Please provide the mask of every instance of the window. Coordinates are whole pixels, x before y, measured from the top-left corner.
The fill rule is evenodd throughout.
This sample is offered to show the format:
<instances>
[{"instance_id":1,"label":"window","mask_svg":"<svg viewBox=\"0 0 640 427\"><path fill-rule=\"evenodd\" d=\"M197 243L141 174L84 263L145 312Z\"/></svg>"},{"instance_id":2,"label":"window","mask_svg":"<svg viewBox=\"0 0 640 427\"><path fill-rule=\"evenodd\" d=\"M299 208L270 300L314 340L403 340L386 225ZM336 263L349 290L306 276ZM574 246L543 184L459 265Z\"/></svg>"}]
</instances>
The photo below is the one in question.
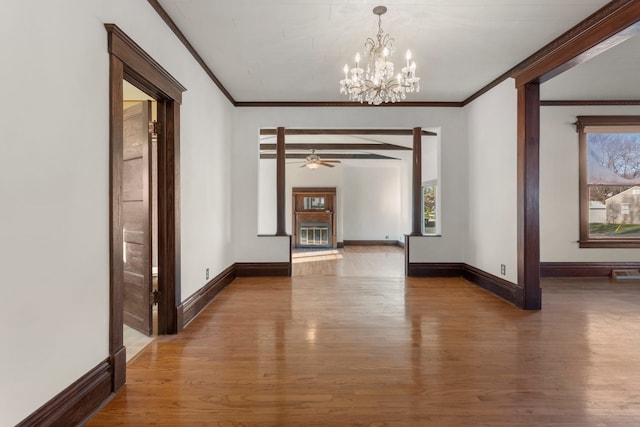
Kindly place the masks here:
<instances>
[{"instance_id":1,"label":"window","mask_svg":"<svg viewBox=\"0 0 640 427\"><path fill-rule=\"evenodd\" d=\"M577 128L579 133L580 161L580 247L640 247L640 116L578 116Z\"/></svg>"},{"instance_id":2,"label":"window","mask_svg":"<svg viewBox=\"0 0 640 427\"><path fill-rule=\"evenodd\" d=\"M423 186L422 188L423 192L423 234L428 235L438 235L437 220L437 213L436 209L437 205L437 185L433 182L432 184Z\"/></svg>"}]
</instances>

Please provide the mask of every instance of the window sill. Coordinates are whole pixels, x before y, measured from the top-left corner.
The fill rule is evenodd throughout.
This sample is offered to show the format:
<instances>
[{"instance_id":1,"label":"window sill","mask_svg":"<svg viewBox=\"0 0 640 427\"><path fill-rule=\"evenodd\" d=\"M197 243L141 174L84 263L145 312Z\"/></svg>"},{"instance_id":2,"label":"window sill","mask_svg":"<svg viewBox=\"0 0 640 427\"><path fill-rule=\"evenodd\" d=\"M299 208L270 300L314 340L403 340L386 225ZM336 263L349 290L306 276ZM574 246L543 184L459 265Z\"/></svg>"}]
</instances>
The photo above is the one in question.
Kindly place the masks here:
<instances>
[{"instance_id":1,"label":"window sill","mask_svg":"<svg viewBox=\"0 0 640 427\"><path fill-rule=\"evenodd\" d=\"M578 241L580 248L640 248L640 239L592 239L588 240L584 240Z\"/></svg>"}]
</instances>

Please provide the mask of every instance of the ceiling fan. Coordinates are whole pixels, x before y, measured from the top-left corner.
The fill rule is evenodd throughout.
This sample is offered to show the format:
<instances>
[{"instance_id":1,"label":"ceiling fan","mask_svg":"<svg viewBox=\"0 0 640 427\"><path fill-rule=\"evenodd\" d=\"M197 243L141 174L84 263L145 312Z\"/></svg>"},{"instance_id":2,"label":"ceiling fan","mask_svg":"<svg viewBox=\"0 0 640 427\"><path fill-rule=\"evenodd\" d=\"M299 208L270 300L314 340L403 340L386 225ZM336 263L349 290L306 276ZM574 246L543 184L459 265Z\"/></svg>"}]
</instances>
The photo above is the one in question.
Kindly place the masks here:
<instances>
[{"instance_id":1,"label":"ceiling fan","mask_svg":"<svg viewBox=\"0 0 640 427\"><path fill-rule=\"evenodd\" d=\"M341 163L341 160L323 160L316 154L314 149L312 149L311 154L306 157L306 162L300 167L306 167L310 169L318 169L320 166L333 167L335 166L331 163Z\"/></svg>"}]
</instances>

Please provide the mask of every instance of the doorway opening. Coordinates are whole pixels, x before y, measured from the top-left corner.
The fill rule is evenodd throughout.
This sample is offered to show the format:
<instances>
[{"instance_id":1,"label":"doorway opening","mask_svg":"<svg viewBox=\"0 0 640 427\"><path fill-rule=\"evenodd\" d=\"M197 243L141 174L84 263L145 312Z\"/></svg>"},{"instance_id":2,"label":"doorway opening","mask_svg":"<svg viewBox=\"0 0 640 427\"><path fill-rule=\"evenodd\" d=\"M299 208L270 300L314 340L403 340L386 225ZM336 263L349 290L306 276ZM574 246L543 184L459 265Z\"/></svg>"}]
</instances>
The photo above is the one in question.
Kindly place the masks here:
<instances>
[{"instance_id":1,"label":"doorway opening","mask_svg":"<svg viewBox=\"0 0 640 427\"><path fill-rule=\"evenodd\" d=\"M125 165L124 159L133 160L138 159L138 163L149 164L141 159L145 156L134 156L127 152L141 147L125 147L125 118L124 81L128 82L156 101L157 124L150 130L157 135L157 185L148 185L157 189L157 230L157 275L158 292L154 294L157 302L157 334L171 334L179 332L183 324L178 308L181 301L180 284L180 181L179 176L180 142L180 105L185 88L141 48L114 24L105 24L108 35L109 67L109 94L110 229L110 280L109 359L113 375L112 392L117 391L126 381L126 349L124 345L123 332L125 320L125 273L133 281L142 281L139 276L125 270L125 255L130 258L127 263L147 266L148 277L152 277L151 262L143 262L145 257L151 258L151 220L147 221L147 232L139 233L145 229L138 215L125 212L131 206L125 206L125 200L136 203L135 191L125 182L131 178L132 165ZM148 99L139 106L139 116L147 116L146 123L141 118L136 132L146 135L147 141L151 140L149 122L152 115ZM140 245L141 239L149 239L148 250L145 254ZM136 298L151 299L151 293L139 291ZM148 330L153 331L153 321L149 320ZM146 146L149 150L153 145L148 142Z\"/></svg>"},{"instance_id":2,"label":"doorway opening","mask_svg":"<svg viewBox=\"0 0 640 427\"><path fill-rule=\"evenodd\" d=\"M157 152L158 135L155 129L157 125L157 100L124 79L123 84L123 145L122 168L124 176L122 197L124 286L123 295L123 342L126 349L128 362L158 335L158 322L157 296L159 291L158 234L158 218L157 201L158 197Z\"/></svg>"}]
</instances>

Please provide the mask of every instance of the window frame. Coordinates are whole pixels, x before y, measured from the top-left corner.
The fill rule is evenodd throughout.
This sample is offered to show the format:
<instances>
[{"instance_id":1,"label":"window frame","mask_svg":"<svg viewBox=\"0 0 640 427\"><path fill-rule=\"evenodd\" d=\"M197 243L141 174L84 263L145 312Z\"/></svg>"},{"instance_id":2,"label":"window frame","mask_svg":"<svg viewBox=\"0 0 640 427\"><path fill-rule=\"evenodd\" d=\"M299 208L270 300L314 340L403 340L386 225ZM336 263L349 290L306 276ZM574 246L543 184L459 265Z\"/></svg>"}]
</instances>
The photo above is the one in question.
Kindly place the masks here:
<instances>
[{"instance_id":1,"label":"window frame","mask_svg":"<svg viewBox=\"0 0 640 427\"><path fill-rule=\"evenodd\" d=\"M589 132L589 128L599 128L599 133L626 133L635 132L640 133L640 116L577 116L576 129L579 135L579 204L580 226L580 237L578 242L580 248L640 248L640 238L607 238L591 237L589 232L590 228L589 221L589 206L588 163L587 134L596 132Z\"/></svg>"}]
</instances>

